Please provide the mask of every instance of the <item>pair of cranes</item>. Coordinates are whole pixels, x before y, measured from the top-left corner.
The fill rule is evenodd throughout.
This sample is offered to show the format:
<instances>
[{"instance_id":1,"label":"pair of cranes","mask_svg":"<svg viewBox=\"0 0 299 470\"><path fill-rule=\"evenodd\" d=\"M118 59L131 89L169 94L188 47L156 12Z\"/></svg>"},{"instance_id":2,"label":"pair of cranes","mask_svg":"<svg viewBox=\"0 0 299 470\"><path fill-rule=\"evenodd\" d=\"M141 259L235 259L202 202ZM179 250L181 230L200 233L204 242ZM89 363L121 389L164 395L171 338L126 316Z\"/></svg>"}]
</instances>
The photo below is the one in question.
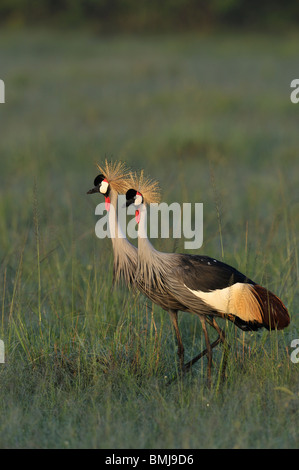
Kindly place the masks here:
<instances>
[{"instance_id":1,"label":"pair of cranes","mask_svg":"<svg viewBox=\"0 0 299 470\"><path fill-rule=\"evenodd\" d=\"M222 262L207 256L160 252L155 249L147 237L146 228L146 207L152 203L158 203L160 199L158 183L144 176L143 170L140 174L130 172L123 163L105 161L105 165L98 165L99 174L94 181L94 186L87 194L99 193L104 195L108 214L108 224L114 229L112 241L114 258L113 269L114 281L123 280L128 287L132 286L136 287L153 302L169 313L176 334L180 369L182 374L189 370L193 364L206 354L208 362L207 373L208 385L211 385L212 349L220 343L226 344L224 332L216 322L216 318L223 318L232 322L243 331L256 330L263 327L269 330L282 329L288 326L290 319L287 309L279 298L267 289L259 285L234 268ZM178 324L178 311L193 313L198 315L204 332L206 349L185 364L184 348ZM126 194L126 206L133 205L138 226L138 249L122 234L117 217L117 204L118 194ZM208 334L207 323L218 332L218 338L211 344ZM110 203L115 210L110 211ZM225 366L225 361L223 362L223 374Z\"/></svg>"}]
</instances>

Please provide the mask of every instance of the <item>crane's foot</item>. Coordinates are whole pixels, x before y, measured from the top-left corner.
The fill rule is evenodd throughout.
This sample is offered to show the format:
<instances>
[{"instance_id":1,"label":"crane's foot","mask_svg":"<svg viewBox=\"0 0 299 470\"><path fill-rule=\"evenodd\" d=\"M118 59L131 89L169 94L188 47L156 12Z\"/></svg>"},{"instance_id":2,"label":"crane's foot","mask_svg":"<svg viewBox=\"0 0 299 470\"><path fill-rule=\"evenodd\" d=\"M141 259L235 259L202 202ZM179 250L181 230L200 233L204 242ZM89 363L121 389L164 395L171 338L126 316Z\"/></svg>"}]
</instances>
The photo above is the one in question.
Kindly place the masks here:
<instances>
[{"instance_id":1,"label":"crane's foot","mask_svg":"<svg viewBox=\"0 0 299 470\"><path fill-rule=\"evenodd\" d=\"M179 377L182 378L186 373L190 371L193 364L203 357L208 354L208 350L207 348L202 351L202 352L195 356L195 357L185 364L181 364L181 366L179 372ZM211 345L211 349L212 349L218 345L221 341L220 335ZM174 375L171 379L169 379L166 383L167 386L174 382L174 381L178 379L178 375ZM210 382L209 379L208 382Z\"/></svg>"},{"instance_id":2,"label":"crane's foot","mask_svg":"<svg viewBox=\"0 0 299 470\"><path fill-rule=\"evenodd\" d=\"M221 382L225 381L225 374L227 363L229 351L229 346L225 339L225 335L224 331L220 328L213 317L210 318L212 319L206 318L207 323L215 329L219 335L217 339L211 344L208 343L209 347L208 347L201 352L188 362L184 365L184 350L182 344L183 343L179 344L178 353L180 364L179 374L174 375L172 378L167 381L166 385L169 385L179 378L183 378L186 373L190 371L193 365L199 360L206 355L208 355L208 364L207 377L208 387L211 387L211 350L219 344L223 342L224 348L223 360L221 366L221 373L220 371ZM207 332L204 328L206 339L207 343Z\"/></svg>"}]
</instances>

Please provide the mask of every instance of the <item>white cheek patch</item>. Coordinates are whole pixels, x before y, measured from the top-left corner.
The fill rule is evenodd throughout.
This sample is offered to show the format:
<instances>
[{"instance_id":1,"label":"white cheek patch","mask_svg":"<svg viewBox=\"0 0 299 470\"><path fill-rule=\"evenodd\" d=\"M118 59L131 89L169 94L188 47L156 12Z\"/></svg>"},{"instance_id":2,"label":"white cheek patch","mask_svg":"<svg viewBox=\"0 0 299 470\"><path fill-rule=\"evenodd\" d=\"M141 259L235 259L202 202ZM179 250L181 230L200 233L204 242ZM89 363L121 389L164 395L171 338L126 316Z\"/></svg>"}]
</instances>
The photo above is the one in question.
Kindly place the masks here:
<instances>
[{"instance_id":1,"label":"white cheek patch","mask_svg":"<svg viewBox=\"0 0 299 470\"><path fill-rule=\"evenodd\" d=\"M142 197L141 195L137 195L135 199L134 205L137 206L141 205L142 203Z\"/></svg>"},{"instance_id":2,"label":"white cheek patch","mask_svg":"<svg viewBox=\"0 0 299 470\"><path fill-rule=\"evenodd\" d=\"M100 186L100 191L102 194L106 194L109 184L107 181L102 181L101 185Z\"/></svg>"}]
</instances>

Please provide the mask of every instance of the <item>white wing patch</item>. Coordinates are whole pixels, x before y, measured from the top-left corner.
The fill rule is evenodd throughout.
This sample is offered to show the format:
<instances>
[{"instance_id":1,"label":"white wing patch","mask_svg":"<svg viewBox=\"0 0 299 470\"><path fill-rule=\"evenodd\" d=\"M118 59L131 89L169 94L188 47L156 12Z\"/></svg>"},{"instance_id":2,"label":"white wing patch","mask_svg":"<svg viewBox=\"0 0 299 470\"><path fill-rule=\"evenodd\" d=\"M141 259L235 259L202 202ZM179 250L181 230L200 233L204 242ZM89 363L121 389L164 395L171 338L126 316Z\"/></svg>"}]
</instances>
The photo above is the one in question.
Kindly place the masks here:
<instances>
[{"instance_id":1,"label":"white wing patch","mask_svg":"<svg viewBox=\"0 0 299 470\"><path fill-rule=\"evenodd\" d=\"M212 291L206 292L198 290L193 290L189 288L184 284L186 288L212 308L224 314L231 314L239 317L246 321L262 321L261 316L261 308L254 295L252 290L253 286L251 284L243 283L236 283L231 286L221 289L216 289Z\"/></svg>"},{"instance_id":2,"label":"white wing patch","mask_svg":"<svg viewBox=\"0 0 299 470\"><path fill-rule=\"evenodd\" d=\"M218 289L208 292L199 291L190 289L185 285L189 291L190 291L196 296L202 300L214 309L215 309L223 313L233 313L229 311L229 306L231 294L231 286L223 289Z\"/></svg>"}]
</instances>

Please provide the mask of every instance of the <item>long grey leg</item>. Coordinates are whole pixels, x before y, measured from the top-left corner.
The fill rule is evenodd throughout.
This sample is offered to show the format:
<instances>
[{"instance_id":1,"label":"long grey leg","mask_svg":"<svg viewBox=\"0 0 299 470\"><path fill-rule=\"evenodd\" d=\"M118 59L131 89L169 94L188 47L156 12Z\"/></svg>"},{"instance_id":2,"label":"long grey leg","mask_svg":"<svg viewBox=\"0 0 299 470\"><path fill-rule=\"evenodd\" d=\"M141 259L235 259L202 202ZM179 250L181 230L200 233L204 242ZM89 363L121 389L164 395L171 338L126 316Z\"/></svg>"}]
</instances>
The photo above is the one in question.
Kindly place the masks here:
<instances>
[{"instance_id":1,"label":"long grey leg","mask_svg":"<svg viewBox=\"0 0 299 470\"><path fill-rule=\"evenodd\" d=\"M169 314L173 325L175 330L177 341L178 351L177 351L179 358L180 366L180 370L183 371L184 365L184 348L179 329L178 324L178 312L175 310L169 310Z\"/></svg>"},{"instance_id":2,"label":"long grey leg","mask_svg":"<svg viewBox=\"0 0 299 470\"><path fill-rule=\"evenodd\" d=\"M192 359L184 365L184 349L181 337L178 326L177 315L178 312L175 310L170 310L169 314L175 329L177 339L178 349L178 353L180 364L181 369L184 373L189 371L196 362L203 357L208 354L208 382L210 386L211 380L212 349L218 345L221 342L226 344L225 339L225 335L224 331L220 328L213 317L200 317L201 322L204 323L203 329L205 336L206 343L207 347ZM210 343L205 323L205 321L216 330L219 336L212 344ZM224 378L224 374L227 360L227 355L225 352L224 360L222 366L222 375ZM171 379L168 384L172 383L174 379Z\"/></svg>"},{"instance_id":3,"label":"long grey leg","mask_svg":"<svg viewBox=\"0 0 299 470\"><path fill-rule=\"evenodd\" d=\"M220 328L212 316L211 321L207 316L206 320L208 324L214 328L217 332L219 336L211 345L212 349L217 346L220 342L224 342L225 336L224 332ZM195 363L204 356L208 353L208 349L204 349L202 352L197 355L187 363L185 365L183 370L188 371L192 366Z\"/></svg>"},{"instance_id":4,"label":"long grey leg","mask_svg":"<svg viewBox=\"0 0 299 470\"><path fill-rule=\"evenodd\" d=\"M226 340L224 331L222 330L216 322L215 318L211 316L209 321L207 318L208 323L215 328L218 333L222 343L224 347L224 351L223 360L221 368L221 381L223 382L225 378L225 371L226 369L229 352L229 345Z\"/></svg>"},{"instance_id":5,"label":"long grey leg","mask_svg":"<svg viewBox=\"0 0 299 470\"><path fill-rule=\"evenodd\" d=\"M211 383L211 377L212 357L212 349L208 334L206 323L206 319L205 316L200 316L200 319L204 333L206 345L208 362L208 369L207 373L208 385L210 389Z\"/></svg>"}]
</instances>

